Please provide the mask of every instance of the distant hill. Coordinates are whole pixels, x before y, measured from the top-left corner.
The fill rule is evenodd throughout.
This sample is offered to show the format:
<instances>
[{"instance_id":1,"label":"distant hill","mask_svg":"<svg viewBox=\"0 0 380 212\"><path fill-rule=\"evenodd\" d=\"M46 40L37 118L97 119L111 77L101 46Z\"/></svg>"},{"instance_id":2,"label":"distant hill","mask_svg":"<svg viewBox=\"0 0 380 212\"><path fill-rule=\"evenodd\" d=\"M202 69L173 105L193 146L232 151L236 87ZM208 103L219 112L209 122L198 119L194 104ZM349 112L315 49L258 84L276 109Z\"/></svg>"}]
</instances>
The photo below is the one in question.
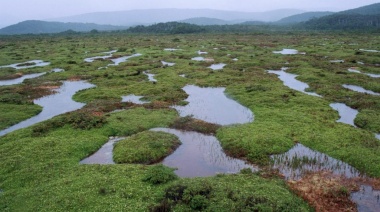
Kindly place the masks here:
<instances>
[{"instance_id":1,"label":"distant hill","mask_svg":"<svg viewBox=\"0 0 380 212\"><path fill-rule=\"evenodd\" d=\"M334 14L334 12L305 12L307 13L303 13L287 17L280 20L276 22L273 23L275 24L291 24L303 22L308 21L314 18L318 18Z\"/></svg>"},{"instance_id":2,"label":"distant hill","mask_svg":"<svg viewBox=\"0 0 380 212\"><path fill-rule=\"evenodd\" d=\"M115 25L119 26L146 25L164 22L182 21L183 20L201 17L208 18L219 19L229 21L239 20L240 22L249 21L276 21L286 17L304 12L303 10L286 9L264 12L245 12L229 11L205 9L150 9L146 10L136 10L112 12L103 12L83 14L74 16L58 18L49 20L49 21L68 22L86 23L107 24Z\"/></svg>"},{"instance_id":3,"label":"distant hill","mask_svg":"<svg viewBox=\"0 0 380 212\"><path fill-rule=\"evenodd\" d=\"M85 23L87 24L81 23L69 23L51 22L31 20L30 21L26 21L0 29L0 34L5 34L9 35L18 34L31 34L54 33L58 33L73 30L71 31L84 32L93 30L104 31L126 29L126 27L115 26L107 25L101 25L93 24Z\"/></svg>"},{"instance_id":4,"label":"distant hill","mask_svg":"<svg viewBox=\"0 0 380 212\"><path fill-rule=\"evenodd\" d=\"M337 13L319 18L310 20L305 23L301 26L307 29L322 30L344 30L348 29L352 30L367 29L380 29L380 3L370 5L366 6L355 9L348 10Z\"/></svg>"},{"instance_id":5,"label":"distant hill","mask_svg":"<svg viewBox=\"0 0 380 212\"><path fill-rule=\"evenodd\" d=\"M178 22L193 24L204 26L207 25L222 25L231 24L234 22L218 19L214 18L200 17L196 17L198 18L194 18L186 19Z\"/></svg>"},{"instance_id":6,"label":"distant hill","mask_svg":"<svg viewBox=\"0 0 380 212\"><path fill-rule=\"evenodd\" d=\"M361 7L354 9L352 9L340 12L340 14L352 14L369 15L379 15L380 13L380 3L377 3L373 4Z\"/></svg>"}]
</instances>

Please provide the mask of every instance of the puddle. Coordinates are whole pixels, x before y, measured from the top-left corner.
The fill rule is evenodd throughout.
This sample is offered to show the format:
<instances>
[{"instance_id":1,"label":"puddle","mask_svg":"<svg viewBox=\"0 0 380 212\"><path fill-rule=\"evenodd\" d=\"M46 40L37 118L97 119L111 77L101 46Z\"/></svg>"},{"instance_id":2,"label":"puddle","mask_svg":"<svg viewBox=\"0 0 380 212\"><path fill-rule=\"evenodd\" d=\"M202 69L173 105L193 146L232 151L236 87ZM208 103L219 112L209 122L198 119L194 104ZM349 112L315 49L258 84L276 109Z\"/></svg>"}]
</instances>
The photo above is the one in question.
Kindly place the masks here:
<instances>
[{"instance_id":1,"label":"puddle","mask_svg":"<svg viewBox=\"0 0 380 212\"><path fill-rule=\"evenodd\" d=\"M254 117L252 111L233 100L229 98L224 94L225 88L202 88L197 86L191 85L186 85L183 89L189 96L185 101L189 102L189 104L185 106L173 106L173 108L177 110L182 117L186 116L191 115L195 118L208 122L222 125L239 124L247 123L252 122Z\"/></svg>"},{"instance_id":2,"label":"puddle","mask_svg":"<svg viewBox=\"0 0 380 212\"><path fill-rule=\"evenodd\" d=\"M114 62L114 64L110 64L107 66L117 66L121 63L125 62L129 59L135 57L141 56L143 54L136 53L138 54L134 54L130 56L125 56L113 59L110 60L113 62Z\"/></svg>"},{"instance_id":3,"label":"puddle","mask_svg":"<svg viewBox=\"0 0 380 212\"><path fill-rule=\"evenodd\" d=\"M202 52L200 49L197 53L200 55L204 54L208 54L208 52Z\"/></svg>"},{"instance_id":4,"label":"puddle","mask_svg":"<svg viewBox=\"0 0 380 212\"><path fill-rule=\"evenodd\" d=\"M359 49L360 51L369 52L375 53L379 53L380 51L376 50L371 50L363 49Z\"/></svg>"},{"instance_id":5,"label":"puddle","mask_svg":"<svg viewBox=\"0 0 380 212\"><path fill-rule=\"evenodd\" d=\"M360 177L360 172L353 167L341 161L328 156L328 155L315 151L298 143L291 149L287 152L283 154L277 155L272 155L271 158L274 163L272 167L279 170L281 174L283 174L287 180L298 180L305 174L310 171L314 172L321 171L330 171L337 175L342 175L348 178Z\"/></svg>"},{"instance_id":6,"label":"puddle","mask_svg":"<svg viewBox=\"0 0 380 212\"><path fill-rule=\"evenodd\" d=\"M113 160L113 152L114 144L119 141L125 139L124 137L120 138L112 138L105 144L96 152L92 155L80 161L80 164L115 164L115 162Z\"/></svg>"},{"instance_id":7,"label":"puddle","mask_svg":"<svg viewBox=\"0 0 380 212\"><path fill-rule=\"evenodd\" d=\"M65 71L63 70L65 69L55 68L50 71L52 73L57 73Z\"/></svg>"},{"instance_id":8,"label":"puddle","mask_svg":"<svg viewBox=\"0 0 380 212\"><path fill-rule=\"evenodd\" d=\"M182 49L169 48L165 48L164 51L177 51Z\"/></svg>"},{"instance_id":9,"label":"puddle","mask_svg":"<svg viewBox=\"0 0 380 212\"><path fill-rule=\"evenodd\" d=\"M200 177L213 176L219 173L236 173L245 168L249 168L253 171L257 171L257 168L248 164L244 161L230 157L225 154L216 137L195 132L183 131L165 128L156 128L150 130L155 131L159 131L169 133L178 136L178 137L182 143L173 153L164 159L162 163L167 166L177 168L176 174L181 177Z\"/></svg>"},{"instance_id":10,"label":"puddle","mask_svg":"<svg viewBox=\"0 0 380 212\"><path fill-rule=\"evenodd\" d=\"M34 100L34 104L42 106L43 108L42 112L35 116L10 127L0 132L0 137L6 134L19 129L28 127L32 125L49 119L61 114L76 110L81 108L86 104L82 103L76 102L72 100L72 96L78 91L94 87L94 85L84 81L65 81L61 87L57 89L57 93Z\"/></svg>"},{"instance_id":11,"label":"puddle","mask_svg":"<svg viewBox=\"0 0 380 212\"><path fill-rule=\"evenodd\" d=\"M185 78L186 78L186 75L184 74L182 74L178 76Z\"/></svg>"},{"instance_id":12,"label":"puddle","mask_svg":"<svg viewBox=\"0 0 380 212\"><path fill-rule=\"evenodd\" d=\"M0 66L0 68L6 68L8 67L16 69L23 69L37 67L41 67L50 65L50 62L45 62L42 60L32 60L22 63L18 63L4 66Z\"/></svg>"},{"instance_id":13,"label":"puddle","mask_svg":"<svg viewBox=\"0 0 380 212\"><path fill-rule=\"evenodd\" d=\"M273 51L273 53L277 54L288 55L299 54L299 51L294 49L284 49L281 51Z\"/></svg>"},{"instance_id":14,"label":"puddle","mask_svg":"<svg viewBox=\"0 0 380 212\"><path fill-rule=\"evenodd\" d=\"M380 134L375 134L375 137L380 140Z\"/></svg>"},{"instance_id":15,"label":"puddle","mask_svg":"<svg viewBox=\"0 0 380 212\"><path fill-rule=\"evenodd\" d=\"M336 121L339 122L351 125L352 126L356 127L354 123L354 119L355 119L358 113L358 111L349 107L346 105L342 103L333 103L329 105L335 110L338 111L340 118L340 119Z\"/></svg>"},{"instance_id":16,"label":"puddle","mask_svg":"<svg viewBox=\"0 0 380 212\"><path fill-rule=\"evenodd\" d=\"M156 82L158 81L154 78L155 74L151 74L147 72L144 72L142 73L148 76L148 80L152 82Z\"/></svg>"},{"instance_id":17,"label":"puddle","mask_svg":"<svg viewBox=\"0 0 380 212\"><path fill-rule=\"evenodd\" d=\"M165 62L166 61L161 61L161 63L165 66L169 66L170 67L175 65L175 63Z\"/></svg>"},{"instance_id":18,"label":"puddle","mask_svg":"<svg viewBox=\"0 0 380 212\"><path fill-rule=\"evenodd\" d=\"M367 90L359 86L351 85L347 85L345 84L341 86L345 87L344 88L354 91L362 93L364 93L372 95L380 96L380 93L372 92L374 91Z\"/></svg>"},{"instance_id":19,"label":"puddle","mask_svg":"<svg viewBox=\"0 0 380 212\"><path fill-rule=\"evenodd\" d=\"M104 52L101 54L108 54L104 56L98 56L87 58L84 59L85 62L89 62L91 63L98 59L106 59L112 57L113 53L117 52L117 50L113 50L108 52Z\"/></svg>"},{"instance_id":20,"label":"puddle","mask_svg":"<svg viewBox=\"0 0 380 212\"><path fill-rule=\"evenodd\" d=\"M238 61L238 58L233 58L235 59L231 59L234 61Z\"/></svg>"},{"instance_id":21,"label":"puddle","mask_svg":"<svg viewBox=\"0 0 380 212\"><path fill-rule=\"evenodd\" d=\"M278 78L282 81L284 85L290 88L301 92L309 95L314 96L321 97L321 96L313 92L306 92L305 89L309 88L308 84L307 84L296 79L296 77L299 75L291 74L284 71L288 69L286 68L282 68L282 69L278 71L276 70L268 70L268 73L274 74L278 75Z\"/></svg>"},{"instance_id":22,"label":"puddle","mask_svg":"<svg viewBox=\"0 0 380 212\"><path fill-rule=\"evenodd\" d=\"M380 191L378 190L373 190L372 186L366 185L361 185L359 190L360 191L351 193L351 200L357 204L357 208L359 212L378 212L380 208Z\"/></svg>"},{"instance_id":23,"label":"puddle","mask_svg":"<svg viewBox=\"0 0 380 212\"><path fill-rule=\"evenodd\" d=\"M205 58L203 57L195 57L190 60L199 61L205 61Z\"/></svg>"},{"instance_id":24,"label":"puddle","mask_svg":"<svg viewBox=\"0 0 380 212\"><path fill-rule=\"evenodd\" d=\"M354 68L349 68L348 71L352 73L362 73L360 71Z\"/></svg>"},{"instance_id":25,"label":"puddle","mask_svg":"<svg viewBox=\"0 0 380 212\"><path fill-rule=\"evenodd\" d=\"M40 73L24 75L21 77L15 79L5 80L0 80L0 86L12 85L24 83L22 82L26 79L30 79L39 77L47 73L45 73L44 71L44 73Z\"/></svg>"},{"instance_id":26,"label":"puddle","mask_svg":"<svg viewBox=\"0 0 380 212\"><path fill-rule=\"evenodd\" d=\"M367 75L373 78L380 78L380 74L376 74L364 73Z\"/></svg>"},{"instance_id":27,"label":"puddle","mask_svg":"<svg viewBox=\"0 0 380 212\"><path fill-rule=\"evenodd\" d=\"M125 62L129 59L133 57L141 56L142 54L137 53L129 56L125 56L117 58L112 59L110 60L114 63L106 66L117 66L121 63ZM85 62L87 62L91 63L98 59L107 59L112 57L113 55L113 53L117 52L117 50L113 50L108 52L103 52L103 54L108 54L104 56L98 56L87 58L84 59ZM102 69L107 67L101 67L98 69Z\"/></svg>"},{"instance_id":28,"label":"puddle","mask_svg":"<svg viewBox=\"0 0 380 212\"><path fill-rule=\"evenodd\" d=\"M227 64L221 63L217 64L213 64L207 68L211 68L213 70L219 70L223 69L226 65Z\"/></svg>"},{"instance_id":29,"label":"puddle","mask_svg":"<svg viewBox=\"0 0 380 212\"><path fill-rule=\"evenodd\" d=\"M344 60L330 60L331 63L344 63Z\"/></svg>"},{"instance_id":30,"label":"puddle","mask_svg":"<svg viewBox=\"0 0 380 212\"><path fill-rule=\"evenodd\" d=\"M150 102L146 101L139 100L145 96L137 96L133 94L130 95L126 96L122 96L122 102L130 102L136 104L143 104L148 103Z\"/></svg>"},{"instance_id":31,"label":"puddle","mask_svg":"<svg viewBox=\"0 0 380 212\"><path fill-rule=\"evenodd\" d=\"M362 73L364 74L370 77L375 78L380 78L380 74L376 74L366 73ZM354 68L349 68L348 71L354 73L361 73L360 71Z\"/></svg>"}]
</instances>

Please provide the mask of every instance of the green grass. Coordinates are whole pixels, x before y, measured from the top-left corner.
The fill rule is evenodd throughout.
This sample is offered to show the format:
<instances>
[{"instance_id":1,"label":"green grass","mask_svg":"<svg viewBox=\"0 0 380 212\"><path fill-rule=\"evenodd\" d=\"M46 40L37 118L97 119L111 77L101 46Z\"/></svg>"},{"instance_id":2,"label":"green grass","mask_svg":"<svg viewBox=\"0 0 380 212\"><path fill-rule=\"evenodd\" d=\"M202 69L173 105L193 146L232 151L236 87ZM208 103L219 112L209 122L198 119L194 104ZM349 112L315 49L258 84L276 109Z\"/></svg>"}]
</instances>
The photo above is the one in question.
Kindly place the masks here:
<instances>
[{"instance_id":1,"label":"green grass","mask_svg":"<svg viewBox=\"0 0 380 212\"><path fill-rule=\"evenodd\" d=\"M146 131L141 133L136 134L117 143L114 148L114 153L113 158L116 163L130 163L151 164L159 161L174 151L180 144L177 137L173 135L161 132Z\"/></svg>"},{"instance_id":2,"label":"green grass","mask_svg":"<svg viewBox=\"0 0 380 212\"><path fill-rule=\"evenodd\" d=\"M19 85L0 86L0 128L5 128L38 113L42 108L30 103L35 99L50 93L45 86L58 85L64 80L75 79L87 80L98 87L79 92L72 99L88 104L82 111L60 116L26 129L19 130L0 138L0 203L0 211L147 211L149 207L162 203L167 188L178 185L187 185L191 191L206 184L211 186L210 196L196 194L188 196L186 200L173 205L178 211L203 208L210 210L237 210L242 209L285 210L290 209L308 210L307 206L291 193L280 179L264 179L255 175L240 175L174 180L163 185L153 185L142 180L150 173L147 166L135 164L99 165L79 165L79 161L95 152L112 136L132 136L137 142L149 137L144 131L157 127L174 127L216 134L226 152L237 157L243 157L251 162L262 165L269 165L269 155L286 152L297 142L350 164L369 176L380 177L379 142L372 133L380 133L380 98L347 90L340 85L347 84L357 85L380 93L380 79L347 72L348 67L356 66L364 73L380 73L375 65L378 61L378 53L361 52L357 49L376 49L380 44L379 33L350 34L346 33L280 33L262 32L249 34L156 35L133 36L120 33L100 33L96 35L62 35L14 36L0 37L0 66L37 59L51 62L50 66L21 70L23 74L45 72L55 68L66 69L60 73L50 73L36 79L31 79ZM253 111L255 118L253 123L222 127L184 118L179 118L177 112L168 106L182 103L188 96L181 88L188 84L209 87L226 87L226 94ZM309 90L320 94L323 98L312 97L285 87L276 75L268 74L265 70L278 70L284 66L290 67L287 72L299 75L298 79L310 85ZM115 54L121 56L130 55L134 52L143 54L117 66L98 70L111 62L107 61L85 62L84 58L95 56L102 52L116 49L123 49ZM339 114L328 106L335 101L359 110L355 123L359 128L336 122ZM217 63L227 63L222 71L213 71L207 68L212 63L191 61L192 56L196 58L198 49L206 52ZM142 106L120 103L121 97L130 94L140 95L153 103ZM284 48L293 48L306 53L305 55L281 55L271 53ZM17 71L10 69L0 69L0 79L11 78ZM156 75L157 83L149 82L147 76L141 73L147 70ZM162 67L161 60L177 63L172 67ZM343 58L344 63L332 64L328 61ZM172 52L162 51L166 48L178 48L183 50ZM138 143L127 148L137 153ZM49 123L62 122L52 127ZM125 109L112 113L113 109ZM364 66L355 62L364 62ZM42 130L39 135L35 131ZM240 60L232 61L236 57ZM180 77L184 73L186 78Z\"/></svg>"}]
</instances>

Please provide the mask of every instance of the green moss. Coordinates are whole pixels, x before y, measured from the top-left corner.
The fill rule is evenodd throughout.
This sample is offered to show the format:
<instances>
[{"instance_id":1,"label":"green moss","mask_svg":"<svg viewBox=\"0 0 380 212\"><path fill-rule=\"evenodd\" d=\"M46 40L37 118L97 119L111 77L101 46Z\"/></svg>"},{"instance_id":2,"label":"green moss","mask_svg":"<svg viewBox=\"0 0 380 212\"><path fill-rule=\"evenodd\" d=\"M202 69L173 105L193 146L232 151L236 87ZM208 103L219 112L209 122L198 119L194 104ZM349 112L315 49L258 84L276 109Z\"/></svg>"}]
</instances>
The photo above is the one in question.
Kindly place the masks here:
<instances>
[{"instance_id":1,"label":"green moss","mask_svg":"<svg viewBox=\"0 0 380 212\"><path fill-rule=\"evenodd\" d=\"M113 158L116 163L136 163L149 164L157 162L161 160L168 155L174 151L180 144L177 137L173 135L161 132L146 131L134 135L124 140L120 141L115 145L114 150Z\"/></svg>"}]
</instances>

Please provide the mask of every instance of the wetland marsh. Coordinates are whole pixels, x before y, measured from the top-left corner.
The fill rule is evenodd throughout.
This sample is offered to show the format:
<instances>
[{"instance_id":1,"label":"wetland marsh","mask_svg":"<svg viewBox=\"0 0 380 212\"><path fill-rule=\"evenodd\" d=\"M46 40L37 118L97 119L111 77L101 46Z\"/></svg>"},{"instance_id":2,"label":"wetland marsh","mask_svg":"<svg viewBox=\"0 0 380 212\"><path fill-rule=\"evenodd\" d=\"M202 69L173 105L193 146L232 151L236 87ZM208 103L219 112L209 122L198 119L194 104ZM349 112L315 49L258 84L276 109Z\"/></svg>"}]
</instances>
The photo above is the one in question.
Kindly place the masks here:
<instances>
[{"instance_id":1,"label":"wetland marsh","mask_svg":"<svg viewBox=\"0 0 380 212\"><path fill-rule=\"evenodd\" d=\"M313 211L313 201L301 199L303 193L293 187L302 179L308 179L300 173L329 171L334 175L344 174L348 178L363 177L376 181L380 179L380 141L374 135L380 134L380 79L363 73L380 74L378 52L368 50L380 47L380 39L377 33L340 34L324 33L261 32L248 34L133 35L118 33L6 36L0 38L0 79L19 80L18 84L5 84L0 87L0 128L2 132L0 138L0 211L147 211L163 207L168 201L171 209L179 211L193 210L191 202L202 202L203 209L211 211L228 211L250 209L280 211ZM56 97L49 105L60 112L8 133L8 128L44 114L48 107L38 104L39 100L58 95L65 91L71 95ZM107 152L106 164L94 161L86 163L88 157L105 148ZM191 167L190 156L206 174L197 174L195 168L184 171L177 163ZM198 148L180 158L175 150L182 151L189 143ZM298 168L306 167L308 171L296 169L294 182L285 174L300 161ZM224 66L216 71L210 69L211 62L200 56L206 56ZM344 184L339 184L348 200L354 190ZM373 189L361 184L363 193L378 194L374 182ZM36 68L24 62L36 57L49 64L35 63ZM295 161L285 161L285 154L298 155ZM23 69L17 69L8 65L24 63ZM76 108L68 109L66 102L78 104ZM328 190L326 196L335 196L335 190ZM361 193L353 193L352 198L356 202ZM187 136L180 128L192 129ZM273 155L282 155L278 161L273 162ZM21 79L35 73L37 78ZM85 83L78 89L74 89L77 83ZM358 202L359 208L371 208ZM56 67L66 71L49 71ZM302 157L308 153L313 154L311 158ZM204 143L205 139L213 140L211 144ZM45 50L36 53L36 48ZM178 195L187 200L178 200ZM116 138L128 138L120 141ZM179 168L174 170L166 166Z\"/></svg>"}]
</instances>

